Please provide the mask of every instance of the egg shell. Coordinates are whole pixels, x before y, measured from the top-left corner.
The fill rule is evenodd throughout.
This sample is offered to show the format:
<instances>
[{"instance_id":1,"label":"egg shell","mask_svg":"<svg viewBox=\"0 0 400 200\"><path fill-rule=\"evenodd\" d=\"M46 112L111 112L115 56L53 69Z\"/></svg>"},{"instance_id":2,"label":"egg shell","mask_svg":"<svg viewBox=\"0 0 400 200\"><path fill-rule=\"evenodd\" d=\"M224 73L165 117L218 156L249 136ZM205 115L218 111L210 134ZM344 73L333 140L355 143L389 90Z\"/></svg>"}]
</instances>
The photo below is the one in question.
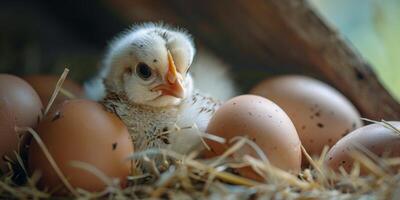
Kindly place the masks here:
<instances>
[{"instance_id":1,"label":"egg shell","mask_svg":"<svg viewBox=\"0 0 400 200\"><path fill-rule=\"evenodd\" d=\"M212 118L207 128L207 132L224 138L228 141L235 136L247 136L259 146L267 156L270 162L275 166L285 170L297 173L300 169L301 165L301 156L300 141L293 124L287 115L281 108L271 101L262 97L253 95L242 95L229 100L220 107ZM210 140L206 141L212 150L206 152L206 157L211 157L220 155L229 148L228 143L222 144ZM248 168L237 169L241 175L253 179L260 180L260 176ZM255 151L246 145L237 152L236 155L248 154L253 156L259 158Z\"/></svg>"},{"instance_id":2,"label":"egg shell","mask_svg":"<svg viewBox=\"0 0 400 200\"><path fill-rule=\"evenodd\" d=\"M28 75L28 76L21 77L28 82L35 90L38 94L43 104L43 105L47 105L55 89L57 83L60 77L59 76L51 75ZM84 92L81 86L75 82L69 79L66 79L63 83L62 88L74 95L77 99L84 96ZM61 92L60 92L55 100L53 105L56 105L64 101L70 99L66 96Z\"/></svg>"},{"instance_id":3,"label":"egg shell","mask_svg":"<svg viewBox=\"0 0 400 200\"><path fill-rule=\"evenodd\" d=\"M6 155L11 158L15 157L13 151L18 151L18 135L15 131L14 127L30 127L35 128L40 118L41 114L42 104L38 95L28 83L20 78L12 75L4 74L0 74L0 146L0 156L2 157ZM2 170L6 170L6 163L0 158L0 167Z\"/></svg>"},{"instance_id":4,"label":"egg shell","mask_svg":"<svg viewBox=\"0 0 400 200\"><path fill-rule=\"evenodd\" d=\"M265 97L273 101L281 107L286 112L293 122L296 128L302 143L309 154L313 156L319 156L325 145L331 147L341 138L353 130L363 125L359 113L351 103L339 92L330 86L318 80L309 77L296 75L286 75L265 80L254 87L250 93Z\"/></svg>"},{"instance_id":5,"label":"egg shell","mask_svg":"<svg viewBox=\"0 0 400 200\"><path fill-rule=\"evenodd\" d=\"M126 177L131 174L132 166L132 162L124 160L133 152L133 144L129 134L127 128L119 118L110 112L107 112L103 106L95 102L87 100L70 100L63 103L57 108L43 119L38 126L37 131L52 156L61 170L74 188L82 188L89 191L99 191L104 189L105 185L100 179L88 171L74 167L70 165L70 161L79 161L87 163L95 167L109 177L114 178L119 178L123 187L126 183ZM36 141L32 140L32 144L29 148L28 157L28 164L30 173L37 171L41 171L42 175L39 184L41 188L48 188L53 189L62 184L49 162L38 145ZM59 194L64 192L58 190Z\"/></svg>"},{"instance_id":6,"label":"egg shell","mask_svg":"<svg viewBox=\"0 0 400 200\"><path fill-rule=\"evenodd\" d=\"M353 131L337 142L330 150L327 155L326 160L327 165L332 169L338 170L341 165L348 172L353 168L354 160L351 154L354 151L358 151L360 146L363 147L379 157L385 156L390 157L400 157L400 134L382 125L378 124L371 124ZM396 121L392 121L387 123L389 123L395 127L400 130L400 122ZM365 174L366 173L365 169L362 169L362 173Z\"/></svg>"}]
</instances>

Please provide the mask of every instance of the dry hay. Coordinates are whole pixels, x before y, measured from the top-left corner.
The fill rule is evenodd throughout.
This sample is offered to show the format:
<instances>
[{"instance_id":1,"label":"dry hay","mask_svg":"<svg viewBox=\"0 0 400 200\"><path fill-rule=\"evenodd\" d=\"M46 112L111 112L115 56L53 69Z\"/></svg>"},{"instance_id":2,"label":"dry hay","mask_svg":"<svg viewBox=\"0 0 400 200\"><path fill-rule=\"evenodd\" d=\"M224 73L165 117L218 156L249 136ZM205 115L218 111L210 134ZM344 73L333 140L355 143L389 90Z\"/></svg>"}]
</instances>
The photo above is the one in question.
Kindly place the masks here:
<instances>
[{"instance_id":1,"label":"dry hay","mask_svg":"<svg viewBox=\"0 0 400 200\"><path fill-rule=\"evenodd\" d=\"M389 169L400 164L400 158L376 158L366 150L362 153L354 153L353 156L356 161L352 170L348 173L342 168L338 173L327 168L324 164L325 156L328 149L325 148L320 158L311 158L302 147L303 152L310 163L310 167L302 170L299 174L295 175L282 170L271 165L266 157L255 144L246 138L233 138L231 148L218 158L213 160L202 159L198 158L198 151L188 155L181 155L166 149L150 149L146 151L133 153L128 159L145 159L151 164L151 160L145 158L149 155L161 154L169 158L180 161L161 174L154 165L154 171L157 178L153 182L145 184L134 184L139 180L145 178L145 175L127 177L131 185L126 188L119 188L119 180L114 180L106 176L94 167L85 163L75 162L70 164L76 167L89 171L99 177L107 186L103 191L96 193L89 192L81 189L76 189L69 185L62 172L57 172L64 184L71 192L71 197L53 197L50 191L40 191L36 185L41 175L36 173L29 176L27 170L24 166L23 158L17 153L17 161L9 161L10 172L0 176L0 199L98 199L226 199L400 199L400 173L395 173ZM240 176L235 173L235 168L250 166L260 175L264 178L265 182L257 182ZM245 145L248 145L258 153L258 158L245 155L239 160L233 160L231 155ZM16 128L20 131L28 131L39 144L41 141L39 135L31 128ZM61 85L66 76L67 70L60 80L52 100L61 89ZM54 167L57 168L44 144L40 144L42 148ZM374 121L400 134L400 131L384 121L379 123ZM361 167L370 173L366 176L360 176ZM46 109L48 112L50 104ZM209 139L214 137L208 135ZM218 140L218 136L213 139Z\"/></svg>"}]
</instances>

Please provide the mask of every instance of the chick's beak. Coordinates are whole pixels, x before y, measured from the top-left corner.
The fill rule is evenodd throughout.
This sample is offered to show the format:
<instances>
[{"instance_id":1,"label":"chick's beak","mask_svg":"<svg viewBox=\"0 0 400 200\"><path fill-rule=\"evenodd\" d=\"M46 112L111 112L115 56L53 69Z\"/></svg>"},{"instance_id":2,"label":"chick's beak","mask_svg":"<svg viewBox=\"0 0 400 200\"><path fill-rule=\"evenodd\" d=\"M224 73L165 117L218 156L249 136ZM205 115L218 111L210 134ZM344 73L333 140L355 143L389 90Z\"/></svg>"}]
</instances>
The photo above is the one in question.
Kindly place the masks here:
<instances>
[{"instance_id":1,"label":"chick's beak","mask_svg":"<svg viewBox=\"0 0 400 200\"><path fill-rule=\"evenodd\" d=\"M173 96L179 98L183 98L184 96L184 89L175 66L173 58L170 52L168 50L168 70L165 76L166 83L156 86L153 90L162 92L162 95L168 95Z\"/></svg>"}]
</instances>

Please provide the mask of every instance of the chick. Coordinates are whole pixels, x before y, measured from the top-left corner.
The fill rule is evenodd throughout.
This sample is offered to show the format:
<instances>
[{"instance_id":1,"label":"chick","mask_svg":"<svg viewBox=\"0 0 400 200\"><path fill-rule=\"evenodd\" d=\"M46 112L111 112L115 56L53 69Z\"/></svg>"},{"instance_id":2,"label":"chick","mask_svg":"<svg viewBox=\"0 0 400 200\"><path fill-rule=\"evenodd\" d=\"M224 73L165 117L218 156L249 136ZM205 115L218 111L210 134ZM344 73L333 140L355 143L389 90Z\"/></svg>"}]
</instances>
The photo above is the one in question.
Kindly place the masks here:
<instances>
[{"instance_id":1,"label":"chick","mask_svg":"<svg viewBox=\"0 0 400 200\"><path fill-rule=\"evenodd\" d=\"M145 24L128 30L112 42L105 57L99 77L85 87L91 96L102 96L101 101L109 110L116 113L128 127L136 152L138 152L152 148L158 148L169 149L184 154L201 148L200 133L205 130L210 119L219 106L221 102L203 94L193 88L193 81L189 70L195 54L195 48L191 37L184 31L156 24ZM161 169L169 165L171 161L160 155L154 155L147 157L154 162L157 168ZM136 167L143 173L150 173L152 169L143 160L139 160Z\"/></svg>"}]
</instances>

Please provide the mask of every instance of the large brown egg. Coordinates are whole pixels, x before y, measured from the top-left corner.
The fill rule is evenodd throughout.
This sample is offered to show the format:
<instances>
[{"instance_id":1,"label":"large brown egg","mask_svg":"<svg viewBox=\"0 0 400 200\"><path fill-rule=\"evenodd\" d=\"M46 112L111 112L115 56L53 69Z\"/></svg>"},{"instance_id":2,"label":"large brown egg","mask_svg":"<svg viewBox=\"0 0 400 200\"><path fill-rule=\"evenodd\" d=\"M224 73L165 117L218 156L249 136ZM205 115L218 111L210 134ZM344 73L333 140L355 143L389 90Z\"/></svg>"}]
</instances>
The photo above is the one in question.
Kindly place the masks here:
<instances>
[{"instance_id":1,"label":"large brown egg","mask_svg":"<svg viewBox=\"0 0 400 200\"><path fill-rule=\"evenodd\" d=\"M351 103L341 94L337 90L322 82L312 78L304 76L290 75L268 79L260 83L252 89L250 93L259 95L267 98L273 101L281 107L289 116L295 125L301 141L308 153L314 156L319 156L324 146L332 146L341 138L353 130L361 126L362 124L359 113Z\"/></svg>"},{"instance_id":2,"label":"large brown egg","mask_svg":"<svg viewBox=\"0 0 400 200\"><path fill-rule=\"evenodd\" d=\"M227 141L236 136L246 136L257 144L263 151L273 165L282 169L294 172L299 172L301 165L301 156L300 141L293 123L282 109L274 103L262 97L253 95L244 95L233 98L222 105L211 119L206 132L228 139ZM212 150L206 153L206 157L219 156L229 148L229 144L222 144L211 141L207 141ZM248 168L239 169L239 173L243 176L259 180L261 179L257 174ZM240 155L249 154L259 159L255 151L246 146L238 151L235 155Z\"/></svg>"},{"instance_id":3,"label":"large brown egg","mask_svg":"<svg viewBox=\"0 0 400 200\"><path fill-rule=\"evenodd\" d=\"M35 90L39 95L39 96L42 101L43 105L47 105L55 89L57 83L60 77L59 76L51 75L30 75L28 76L24 76L23 79L27 81ZM72 80L66 79L63 83L62 88L66 91L70 93L77 98L83 97L84 96L84 92L81 86ZM55 100L53 105L57 105L65 100L71 99L62 92L60 92Z\"/></svg>"},{"instance_id":4,"label":"large brown egg","mask_svg":"<svg viewBox=\"0 0 400 200\"><path fill-rule=\"evenodd\" d=\"M63 103L52 112L45 117L38 126L37 131L50 153L61 170L74 188L81 188L91 191L99 191L104 189L105 185L97 176L83 169L77 168L71 165L71 161L78 161L86 163L96 168L111 178L119 178L122 186L125 185L126 178L131 172L133 166L131 162L125 160L133 151L133 144L129 134L127 128L119 118L110 112L107 112L103 106L95 102L87 100L70 100ZM28 164L30 172L40 171L42 175L40 182L41 187L54 189L62 184L49 162L36 142L33 140L28 152Z\"/></svg>"},{"instance_id":5,"label":"large brown egg","mask_svg":"<svg viewBox=\"0 0 400 200\"><path fill-rule=\"evenodd\" d=\"M14 128L16 127L36 127L41 115L42 104L39 97L32 87L25 81L13 75L0 74L0 156L2 157L6 155L10 157L14 157L13 151L18 151L18 138ZM2 158L0 161L0 168L5 170L5 164Z\"/></svg>"},{"instance_id":6,"label":"large brown egg","mask_svg":"<svg viewBox=\"0 0 400 200\"><path fill-rule=\"evenodd\" d=\"M352 151L358 151L361 149L367 150L372 153L379 157L400 157L400 134L392 129L379 124L372 124L360 128L350 133L340 140L332 147L328 153L326 162L329 167L337 171L341 165L348 172L352 169L354 161L351 155ZM396 121L391 121L393 122L388 122L396 128L400 130L400 122ZM367 171L363 170L361 171L364 173Z\"/></svg>"}]
</instances>

